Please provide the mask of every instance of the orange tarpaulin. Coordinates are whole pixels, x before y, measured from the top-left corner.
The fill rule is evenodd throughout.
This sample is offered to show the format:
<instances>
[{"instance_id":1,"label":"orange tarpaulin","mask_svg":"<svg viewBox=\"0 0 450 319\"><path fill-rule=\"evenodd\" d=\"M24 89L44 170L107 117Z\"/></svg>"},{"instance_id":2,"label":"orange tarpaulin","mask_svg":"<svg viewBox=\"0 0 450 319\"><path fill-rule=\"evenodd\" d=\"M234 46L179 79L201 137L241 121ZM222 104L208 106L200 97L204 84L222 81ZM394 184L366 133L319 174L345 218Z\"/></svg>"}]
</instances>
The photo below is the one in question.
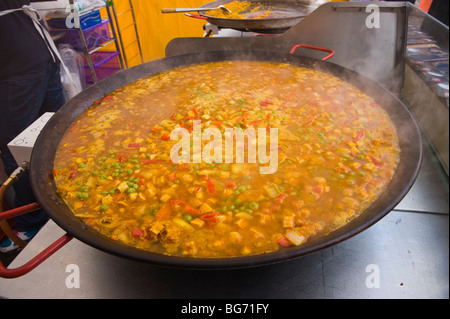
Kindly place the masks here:
<instances>
[{"instance_id":1,"label":"orange tarpaulin","mask_svg":"<svg viewBox=\"0 0 450 319\"><path fill-rule=\"evenodd\" d=\"M431 5L433 1L434 0L421 0L418 6L420 9L426 12L428 12Z\"/></svg>"}]
</instances>

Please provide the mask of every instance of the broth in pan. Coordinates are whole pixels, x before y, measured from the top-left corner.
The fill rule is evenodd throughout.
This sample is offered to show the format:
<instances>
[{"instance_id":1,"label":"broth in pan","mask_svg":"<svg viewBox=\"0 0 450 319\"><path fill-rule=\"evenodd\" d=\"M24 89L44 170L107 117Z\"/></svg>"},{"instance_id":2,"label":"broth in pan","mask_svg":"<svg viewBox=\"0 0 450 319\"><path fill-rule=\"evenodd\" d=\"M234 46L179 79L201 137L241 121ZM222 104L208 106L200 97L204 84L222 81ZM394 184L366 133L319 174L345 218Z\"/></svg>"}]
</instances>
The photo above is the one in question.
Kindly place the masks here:
<instances>
[{"instance_id":1,"label":"broth in pan","mask_svg":"<svg viewBox=\"0 0 450 319\"><path fill-rule=\"evenodd\" d=\"M354 219L374 202L387 186L396 170L400 151L395 127L387 114L374 100L352 85L333 76L307 68L278 63L235 61L200 64L177 68L144 78L113 92L87 109L65 134L56 153L53 174L59 193L76 216L107 237L142 249L164 254L197 257L231 257L259 254L305 243L312 236L325 235Z\"/></svg>"}]
</instances>

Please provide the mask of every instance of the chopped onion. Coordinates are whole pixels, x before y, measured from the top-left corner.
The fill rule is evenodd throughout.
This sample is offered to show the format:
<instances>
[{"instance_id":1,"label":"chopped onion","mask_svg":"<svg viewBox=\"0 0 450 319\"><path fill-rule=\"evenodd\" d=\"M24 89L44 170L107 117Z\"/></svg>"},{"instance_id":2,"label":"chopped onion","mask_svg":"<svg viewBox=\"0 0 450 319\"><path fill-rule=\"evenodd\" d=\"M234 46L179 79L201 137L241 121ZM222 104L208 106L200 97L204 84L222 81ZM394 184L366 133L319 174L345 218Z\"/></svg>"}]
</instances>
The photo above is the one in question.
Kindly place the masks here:
<instances>
[{"instance_id":1,"label":"chopped onion","mask_svg":"<svg viewBox=\"0 0 450 319\"><path fill-rule=\"evenodd\" d=\"M295 245L299 245L305 242L306 241L306 237L297 233L296 231L292 230L288 232L287 232L285 236L287 239Z\"/></svg>"}]
</instances>

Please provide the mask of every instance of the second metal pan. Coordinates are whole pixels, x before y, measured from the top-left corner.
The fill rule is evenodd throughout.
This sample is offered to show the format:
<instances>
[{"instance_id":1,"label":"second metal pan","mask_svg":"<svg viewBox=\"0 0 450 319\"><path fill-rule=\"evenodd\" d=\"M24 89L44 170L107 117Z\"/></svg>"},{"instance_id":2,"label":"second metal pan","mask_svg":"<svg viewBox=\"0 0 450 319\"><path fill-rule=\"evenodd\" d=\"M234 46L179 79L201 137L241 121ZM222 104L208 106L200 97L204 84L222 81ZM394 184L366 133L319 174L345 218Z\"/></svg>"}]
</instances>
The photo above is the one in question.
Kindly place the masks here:
<instances>
[{"instance_id":1,"label":"second metal pan","mask_svg":"<svg viewBox=\"0 0 450 319\"><path fill-rule=\"evenodd\" d=\"M212 24L225 28L229 28L237 30L272 33L285 31L299 22L312 10L310 7L303 4L299 1L265 1L249 0L252 4L251 8L258 7L257 11L253 12L249 17L258 15L270 10L270 14L265 18L254 19L250 18L246 19L236 19L212 17L207 14L209 12L200 12L199 15L205 18ZM201 6L201 8L217 7L220 5L225 5L233 0L218 0ZM245 0L236 0L241 2Z\"/></svg>"}]
</instances>

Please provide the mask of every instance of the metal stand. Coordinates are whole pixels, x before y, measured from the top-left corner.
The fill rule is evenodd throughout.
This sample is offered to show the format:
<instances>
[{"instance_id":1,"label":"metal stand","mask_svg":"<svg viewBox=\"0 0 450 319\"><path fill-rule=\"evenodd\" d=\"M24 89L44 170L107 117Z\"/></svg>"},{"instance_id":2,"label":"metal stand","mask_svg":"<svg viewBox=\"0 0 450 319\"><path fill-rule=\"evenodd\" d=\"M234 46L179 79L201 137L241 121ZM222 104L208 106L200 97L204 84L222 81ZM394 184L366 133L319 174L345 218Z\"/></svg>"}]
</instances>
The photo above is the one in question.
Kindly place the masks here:
<instances>
[{"instance_id":1,"label":"metal stand","mask_svg":"<svg viewBox=\"0 0 450 319\"><path fill-rule=\"evenodd\" d=\"M138 31L135 19L134 10L132 0L129 0L129 9L119 13L117 13L113 4L111 6L112 12L114 19L115 27L117 31L118 37L122 51L121 51L125 65L125 69L129 67L129 61L135 58L139 55L141 63L144 63L143 58ZM124 45L122 36L122 32L130 27L134 27L135 40L131 42ZM132 23L127 25L120 29L119 22L119 17L126 14L130 12L132 19ZM138 53L128 58L127 57L126 49L133 45L137 45L138 49Z\"/></svg>"}]
</instances>

